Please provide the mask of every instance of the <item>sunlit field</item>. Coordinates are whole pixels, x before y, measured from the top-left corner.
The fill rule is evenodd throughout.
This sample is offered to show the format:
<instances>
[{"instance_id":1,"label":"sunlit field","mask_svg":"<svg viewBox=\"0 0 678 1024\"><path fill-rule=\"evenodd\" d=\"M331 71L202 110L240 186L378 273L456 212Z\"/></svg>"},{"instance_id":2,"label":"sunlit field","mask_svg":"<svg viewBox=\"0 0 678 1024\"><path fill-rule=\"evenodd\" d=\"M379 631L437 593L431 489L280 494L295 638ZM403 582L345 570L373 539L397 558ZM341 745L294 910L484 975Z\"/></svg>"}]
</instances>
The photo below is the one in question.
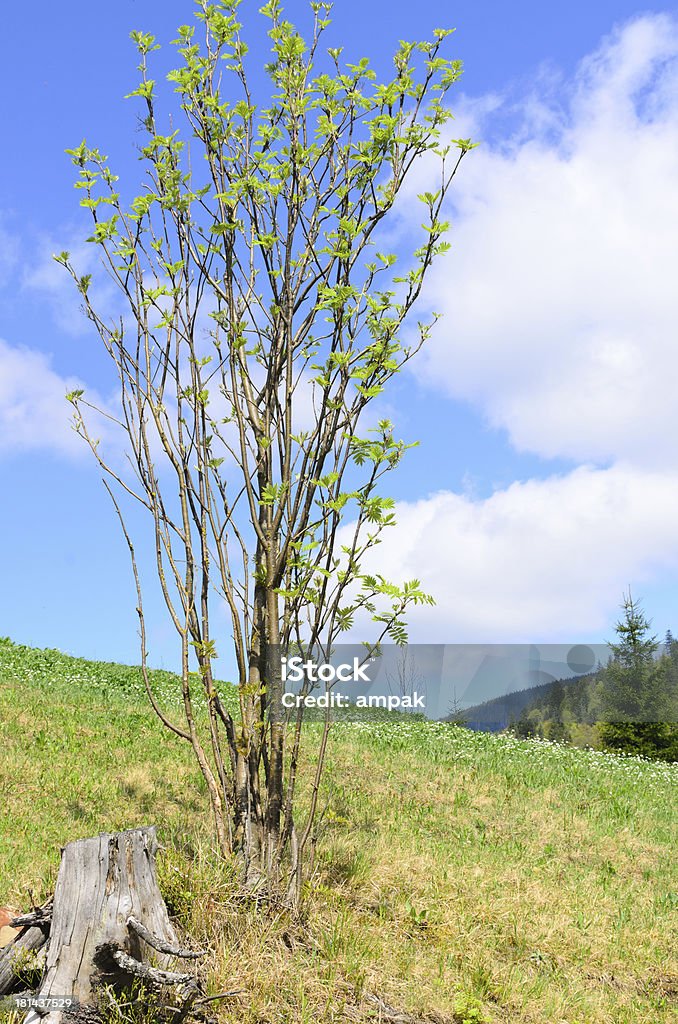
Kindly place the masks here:
<instances>
[{"instance_id":1,"label":"sunlit field","mask_svg":"<svg viewBox=\"0 0 678 1024\"><path fill-rule=\"evenodd\" d=\"M675 1019L678 984L675 923L678 898L675 864L677 766L486 734L419 720L340 724L333 727L314 865L301 918L293 918L282 905L258 906L240 892L234 865L220 863L212 852L207 796L187 745L166 732L146 704L137 669L75 660L55 651L34 651L0 640L0 782L4 809L0 821L0 903L21 907L43 900L53 888L61 846L76 837L156 823L164 847L158 862L163 892L172 913L193 942L211 949L204 971L208 992L239 991L210 1009L220 1020L251 1024L385 1020L402 1022L552 1024L661 1024ZM170 673L155 673L154 685L167 709L176 702L176 681ZM317 726L307 727L311 749Z\"/></svg>"}]
</instances>

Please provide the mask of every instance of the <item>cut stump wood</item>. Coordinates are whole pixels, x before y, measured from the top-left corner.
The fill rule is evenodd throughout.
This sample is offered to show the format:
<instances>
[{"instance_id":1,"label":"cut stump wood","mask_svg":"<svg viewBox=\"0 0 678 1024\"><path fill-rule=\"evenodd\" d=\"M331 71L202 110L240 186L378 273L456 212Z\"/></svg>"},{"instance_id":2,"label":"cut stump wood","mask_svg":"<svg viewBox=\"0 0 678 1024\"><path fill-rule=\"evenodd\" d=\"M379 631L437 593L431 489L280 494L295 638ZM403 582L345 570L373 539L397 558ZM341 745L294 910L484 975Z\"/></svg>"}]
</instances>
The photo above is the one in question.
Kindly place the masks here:
<instances>
[{"instance_id":1,"label":"cut stump wood","mask_svg":"<svg viewBox=\"0 0 678 1024\"><path fill-rule=\"evenodd\" d=\"M157 951L158 947L178 951L179 943L157 883L155 858L158 847L155 828L147 827L72 842L64 848L56 884L44 979L37 995L39 999L73 999L74 1010L50 1009L38 1018L32 1011L24 1021L41 1020L42 1024L64 1024L72 1022L90 1022L96 1019L97 987L107 984L121 990L130 987L135 977L143 976L153 981L151 964L158 969L157 983L168 970L175 984L195 982L192 977L171 971L175 957ZM141 938L145 930L154 941L153 946ZM135 970L136 964L146 970Z\"/></svg>"}]
</instances>

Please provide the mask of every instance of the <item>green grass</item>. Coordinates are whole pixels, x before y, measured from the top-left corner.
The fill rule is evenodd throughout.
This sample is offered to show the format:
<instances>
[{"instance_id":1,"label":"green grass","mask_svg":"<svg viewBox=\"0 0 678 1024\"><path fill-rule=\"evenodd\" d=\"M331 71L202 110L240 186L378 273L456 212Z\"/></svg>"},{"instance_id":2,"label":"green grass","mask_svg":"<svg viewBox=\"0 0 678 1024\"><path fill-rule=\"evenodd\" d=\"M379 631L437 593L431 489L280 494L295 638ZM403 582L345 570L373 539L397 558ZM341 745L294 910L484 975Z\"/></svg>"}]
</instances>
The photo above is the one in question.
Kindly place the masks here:
<instances>
[{"instance_id":1,"label":"green grass","mask_svg":"<svg viewBox=\"0 0 678 1024\"><path fill-rule=\"evenodd\" d=\"M678 886L675 871L677 767L423 722L336 725L330 745L316 862L303 916L295 920L283 909L260 910L239 892L234 865L221 863L212 852L206 793L187 745L167 733L146 705L137 669L85 662L51 651L35 651L0 641L0 783L5 812L0 818L0 902L24 906L47 895L53 886L63 843L102 831L156 823L166 848L158 860L161 883L168 905L195 942L211 947L206 979L210 991L244 989L220 1007L221 1020L252 1024L379 1020L378 999L425 1020L462 1024L544 1024L662 1024L675 1019L678 973L675 956ZM154 685L166 709L177 707L176 684L170 673L154 673Z\"/></svg>"}]
</instances>

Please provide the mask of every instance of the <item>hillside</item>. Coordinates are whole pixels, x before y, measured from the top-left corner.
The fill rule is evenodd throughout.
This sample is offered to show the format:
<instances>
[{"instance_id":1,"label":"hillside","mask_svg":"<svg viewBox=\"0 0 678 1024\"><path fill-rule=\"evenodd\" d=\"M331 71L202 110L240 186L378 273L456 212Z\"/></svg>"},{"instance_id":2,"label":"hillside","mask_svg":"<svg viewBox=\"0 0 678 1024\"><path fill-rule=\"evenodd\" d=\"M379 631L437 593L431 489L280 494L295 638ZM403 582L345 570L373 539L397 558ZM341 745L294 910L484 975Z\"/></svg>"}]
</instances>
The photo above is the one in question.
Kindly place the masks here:
<instances>
[{"instance_id":1,"label":"hillside","mask_svg":"<svg viewBox=\"0 0 678 1024\"><path fill-rule=\"evenodd\" d=\"M578 695L584 687L587 693L594 676L575 676L570 678L542 683L502 695L465 708L461 712L449 714L445 720L451 723L458 719L469 728L482 731L497 732L504 730L531 711L537 709L549 710L556 691L561 702L565 695ZM578 712L578 720L588 721L588 705L585 713ZM590 720L595 722L595 714Z\"/></svg>"},{"instance_id":2,"label":"hillside","mask_svg":"<svg viewBox=\"0 0 678 1024\"><path fill-rule=\"evenodd\" d=\"M417 1019L444 1024L544 1024L661 1024L674 1019L678 986L674 924L678 890L675 868L677 767L420 721L337 724L332 734L315 871L303 920L293 920L282 907L263 912L242 896L230 865L218 864L210 851L205 792L186 746L165 732L147 707L136 669L73 659L54 651L35 651L0 640L0 782L4 803L0 824L0 904L27 905L29 889L38 901L53 887L60 846L73 838L156 822L166 849L159 863L164 894L170 908L197 943L210 945L209 990L242 990L215 1010L223 1021L256 1024L378 1020L376 997ZM171 673L156 673L154 680L168 709L177 698Z\"/></svg>"}]
</instances>

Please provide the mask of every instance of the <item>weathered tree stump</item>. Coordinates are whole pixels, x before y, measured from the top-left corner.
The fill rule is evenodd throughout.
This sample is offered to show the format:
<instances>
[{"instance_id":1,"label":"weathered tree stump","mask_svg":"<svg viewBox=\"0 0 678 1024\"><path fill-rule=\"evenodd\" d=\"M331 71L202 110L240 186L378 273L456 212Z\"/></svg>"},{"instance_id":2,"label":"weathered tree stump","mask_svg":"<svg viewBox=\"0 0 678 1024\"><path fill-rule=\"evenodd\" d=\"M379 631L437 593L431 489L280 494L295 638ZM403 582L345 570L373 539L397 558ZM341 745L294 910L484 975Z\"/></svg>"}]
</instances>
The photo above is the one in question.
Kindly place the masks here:
<instances>
[{"instance_id":1,"label":"weathered tree stump","mask_svg":"<svg viewBox=\"0 0 678 1024\"><path fill-rule=\"evenodd\" d=\"M97 989L108 984L118 991L128 989L136 978L151 986L178 985L185 987L187 1004L199 994L194 974L174 972L170 969L176 957L195 958L206 954L181 949L157 883L155 857L158 846L154 827L148 827L71 842L64 848L54 895L44 977L36 996L37 1008L28 1013L24 1024L71 1024L96 1021ZM73 1000L71 1009L64 1007L63 1000ZM37 929L31 928L24 933L26 939Z\"/></svg>"}]
</instances>

